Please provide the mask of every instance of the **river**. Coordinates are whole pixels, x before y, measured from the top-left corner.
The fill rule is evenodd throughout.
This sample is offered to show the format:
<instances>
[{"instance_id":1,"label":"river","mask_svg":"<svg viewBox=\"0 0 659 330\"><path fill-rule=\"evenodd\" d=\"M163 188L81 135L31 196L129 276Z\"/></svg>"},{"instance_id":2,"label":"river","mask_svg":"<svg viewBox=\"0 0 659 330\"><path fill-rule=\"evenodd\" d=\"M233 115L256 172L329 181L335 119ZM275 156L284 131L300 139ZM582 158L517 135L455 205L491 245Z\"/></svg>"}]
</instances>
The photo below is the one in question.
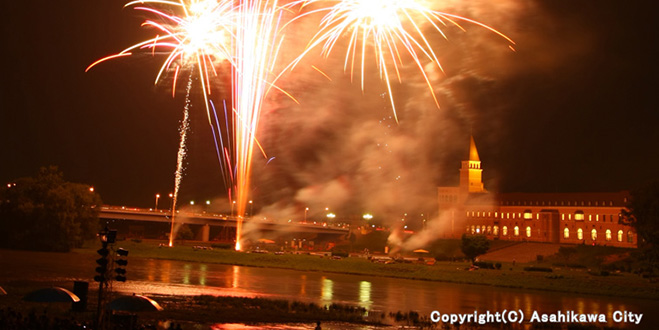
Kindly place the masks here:
<instances>
[{"instance_id":1,"label":"river","mask_svg":"<svg viewBox=\"0 0 659 330\"><path fill-rule=\"evenodd\" d=\"M536 311L539 315L570 311L581 314L600 313L605 315L609 326L633 328L654 329L659 323L659 301L651 300L515 289L486 286L399 279L393 278L288 270L165 260L131 258L128 268L128 282L115 284L115 290L126 293L176 295L212 295L258 297L305 301L323 305L335 303L361 306L376 314L380 312L416 311L423 316L429 316L434 311L445 313L501 312L505 310L521 311L528 321ZM22 280L28 273L31 280L58 281L90 280L94 275L94 258L78 254L29 252L0 250L0 281ZM622 322L614 322L614 316L623 311L644 314L639 326Z\"/></svg>"}]
</instances>

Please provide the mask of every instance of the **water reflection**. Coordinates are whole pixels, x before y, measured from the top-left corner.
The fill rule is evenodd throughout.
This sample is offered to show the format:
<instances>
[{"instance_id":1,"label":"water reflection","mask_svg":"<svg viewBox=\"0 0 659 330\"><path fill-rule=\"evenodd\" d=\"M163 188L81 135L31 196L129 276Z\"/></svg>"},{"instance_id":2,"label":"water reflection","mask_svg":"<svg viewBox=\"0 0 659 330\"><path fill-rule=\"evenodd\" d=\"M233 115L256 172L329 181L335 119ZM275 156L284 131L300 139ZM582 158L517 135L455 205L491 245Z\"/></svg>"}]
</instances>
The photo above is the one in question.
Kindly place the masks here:
<instances>
[{"instance_id":1,"label":"water reflection","mask_svg":"<svg viewBox=\"0 0 659 330\"><path fill-rule=\"evenodd\" d=\"M205 264L201 264L200 267L199 284L203 286L207 285L206 284L207 269L207 265Z\"/></svg>"},{"instance_id":2,"label":"water reflection","mask_svg":"<svg viewBox=\"0 0 659 330\"><path fill-rule=\"evenodd\" d=\"M435 310L445 313L464 313L523 309L524 314L573 311L580 314L595 313L605 313L608 320L612 320L613 313L624 311L644 314L641 326L659 325L659 301L627 298L583 295L436 282L353 275L331 274L213 264L205 264L175 261L132 258L128 266L128 281L114 285L116 291L127 294L202 295L256 297L296 300L324 305L336 303L365 307L373 311L407 311L414 310L425 316ZM96 265L94 259L74 254L54 254L28 252L2 251L0 262L0 274L3 281L21 281L27 273L33 281L70 281L74 280L91 281ZM623 325L614 324L617 328Z\"/></svg>"},{"instance_id":3,"label":"water reflection","mask_svg":"<svg viewBox=\"0 0 659 330\"><path fill-rule=\"evenodd\" d=\"M234 289L239 287L240 273L240 268L241 267L233 265L235 266L232 266L232 283L231 287L234 288Z\"/></svg>"},{"instance_id":4,"label":"water reflection","mask_svg":"<svg viewBox=\"0 0 659 330\"><path fill-rule=\"evenodd\" d=\"M306 296L306 288L307 282L306 284L307 276L305 275L301 275L301 279L300 281L301 287L300 285L300 290L299 294L302 296Z\"/></svg>"},{"instance_id":5,"label":"water reflection","mask_svg":"<svg viewBox=\"0 0 659 330\"><path fill-rule=\"evenodd\" d=\"M325 304L331 304L333 299L333 281L329 279L328 279L323 276L322 278L321 285L322 283L321 292L321 299L324 305Z\"/></svg>"},{"instance_id":6,"label":"water reflection","mask_svg":"<svg viewBox=\"0 0 659 330\"><path fill-rule=\"evenodd\" d=\"M360 281L359 286L359 297L360 307L363 307L367 309L367 310L370 309L372 303L371 298L371 283L367 281Z\"/></svg>"},{"instance_id":7,"label":"water reflection","mask_svg":"<svg viewBox=\"0 0 659 330\"><path fill-rule=\"evenodd\" d=\"M189 264L185 264L183 267L183 284L190 284L190 273L191 265Z\"/></svg>"}]
</instances>

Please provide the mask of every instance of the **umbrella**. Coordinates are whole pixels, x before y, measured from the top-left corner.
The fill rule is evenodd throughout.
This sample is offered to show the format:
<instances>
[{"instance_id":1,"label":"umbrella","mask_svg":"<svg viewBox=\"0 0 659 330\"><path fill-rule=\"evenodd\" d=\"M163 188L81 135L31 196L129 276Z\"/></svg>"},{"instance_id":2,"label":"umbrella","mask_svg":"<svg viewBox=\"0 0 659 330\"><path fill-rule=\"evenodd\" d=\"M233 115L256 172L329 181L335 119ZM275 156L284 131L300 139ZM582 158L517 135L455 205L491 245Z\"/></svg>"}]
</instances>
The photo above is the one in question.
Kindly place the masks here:
<instances>
[{"instance_id":1,"label":"umbrella","mask_svg":"<svg viewBox=\"0 0 659 330\"><path fill-rule=\"evenodd\" d=\"M59 287L51 287L37 290L29 293L23 297L23 301L38 302L79 302L80 298L70 291L66 289Z\"/></svg>"},{"instance_id":2,"label":"umbrella","mask_svg":"<svg viewBox=\"0 0 659 330\"><path fill-rule=\"evenodd\" d=\"M160 311L164 309L155 301L145 296L139 295L133 295L131 296L124 296L116 299L110 302L106 307L107 309L111 310L120 311L135 312L156 311Z\"/></svg>"},{"instance_id":3,"label":"umbrella","mask_svg":"<svg viewBox=\"0 0 659 330\"><path fill-rule=\"evenodd\" d=\"M417 249L417 250L412 251L415 253L429 253L429 251L421 249Z\"/></svg>"},{"instance_id":4,"label":"umbrella","mask_svg":"<svg viewBox=\"0 0 659 330\"><path fill-rule=\"evenodd\" d=\"M258 242L261 243L269 244L273 244L276 242L273 240L267 239L261 238L263 239L259 239Z\"/></svg>"}]
</instances>

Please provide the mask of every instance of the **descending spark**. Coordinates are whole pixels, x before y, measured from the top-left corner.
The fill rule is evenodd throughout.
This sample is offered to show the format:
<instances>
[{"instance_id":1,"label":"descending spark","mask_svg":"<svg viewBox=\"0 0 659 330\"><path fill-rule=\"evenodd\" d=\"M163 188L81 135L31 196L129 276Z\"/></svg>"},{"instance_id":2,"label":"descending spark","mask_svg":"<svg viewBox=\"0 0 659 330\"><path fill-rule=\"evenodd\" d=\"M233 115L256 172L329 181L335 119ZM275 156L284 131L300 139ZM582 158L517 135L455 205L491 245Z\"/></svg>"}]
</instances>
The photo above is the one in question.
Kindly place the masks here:
<instances>
[{"instance_id":1,"label":"descending spark","mask_svg":"<svg viewBox=\"0 0 659 330\"><path fill-rule=\"evenodd\" d=\"M430 24L442 37L448 38L442 28L452 24L464 31L459 21L471 23L484 28L500 36L512 44L512 40L502 33L482 23L463 17L433 10L424 6L415 0L333 0L337 3L332 6L322 6L315 9L314 4L328 2L327 0L295 0L289 6L313 7L309 11L301 14L298 18L321 12L326 12L320 23L319 29L304 52L293 62L292 66L296 65L305 55L318 46L322 47L321 55L328 57L337 43L345 35L348 40L343 69L350 72L352 79L356 68L360 70L362 91L364 89L365 69L368 47L372 48L375 63L379 71L380 78L385 82L396 121L398 122L390 79L392 75L400 82L402 80L400 70L404 63L402 55L407 54L418 68L430 91L435 103L439 107L432 85L421 59L425 57L443 71L442 67L428 37L424 34L422 24Z\"/></svg>"}]
</instances>

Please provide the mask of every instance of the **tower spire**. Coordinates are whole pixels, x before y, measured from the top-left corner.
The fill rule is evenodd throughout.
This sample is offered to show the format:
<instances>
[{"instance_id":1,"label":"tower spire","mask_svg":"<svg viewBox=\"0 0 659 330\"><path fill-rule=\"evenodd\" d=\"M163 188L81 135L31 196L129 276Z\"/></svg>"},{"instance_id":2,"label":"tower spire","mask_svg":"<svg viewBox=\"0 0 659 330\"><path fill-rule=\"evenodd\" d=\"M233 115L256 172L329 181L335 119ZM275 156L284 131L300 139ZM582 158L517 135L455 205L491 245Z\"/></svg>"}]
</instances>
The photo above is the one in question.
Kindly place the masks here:
<instances>
[{"instance_id":1,"label":"tower spire","mask_svg":"<svg viewBox=\"0 0 659 330\"><path fill-rule=\"evenodd\" d=\"M469 158L470 161L479 161L480 163L480 159L478 153L473 136L473 134L470 138Z\"/></svg>"},{"instance_id":2,"label":"tower spire","mask_svg":"<svg viewBox=\"0 0 659 330\"><path fill-rule=\"evenodd\" d=\"M473 135L470 138L470 143L468 160L462 161L462 166L460 170L460 186L463 191L468 192L485 192L484 186L482 180L482 174L481 163L475 143Z\"/></svg>"}]
</instances>

